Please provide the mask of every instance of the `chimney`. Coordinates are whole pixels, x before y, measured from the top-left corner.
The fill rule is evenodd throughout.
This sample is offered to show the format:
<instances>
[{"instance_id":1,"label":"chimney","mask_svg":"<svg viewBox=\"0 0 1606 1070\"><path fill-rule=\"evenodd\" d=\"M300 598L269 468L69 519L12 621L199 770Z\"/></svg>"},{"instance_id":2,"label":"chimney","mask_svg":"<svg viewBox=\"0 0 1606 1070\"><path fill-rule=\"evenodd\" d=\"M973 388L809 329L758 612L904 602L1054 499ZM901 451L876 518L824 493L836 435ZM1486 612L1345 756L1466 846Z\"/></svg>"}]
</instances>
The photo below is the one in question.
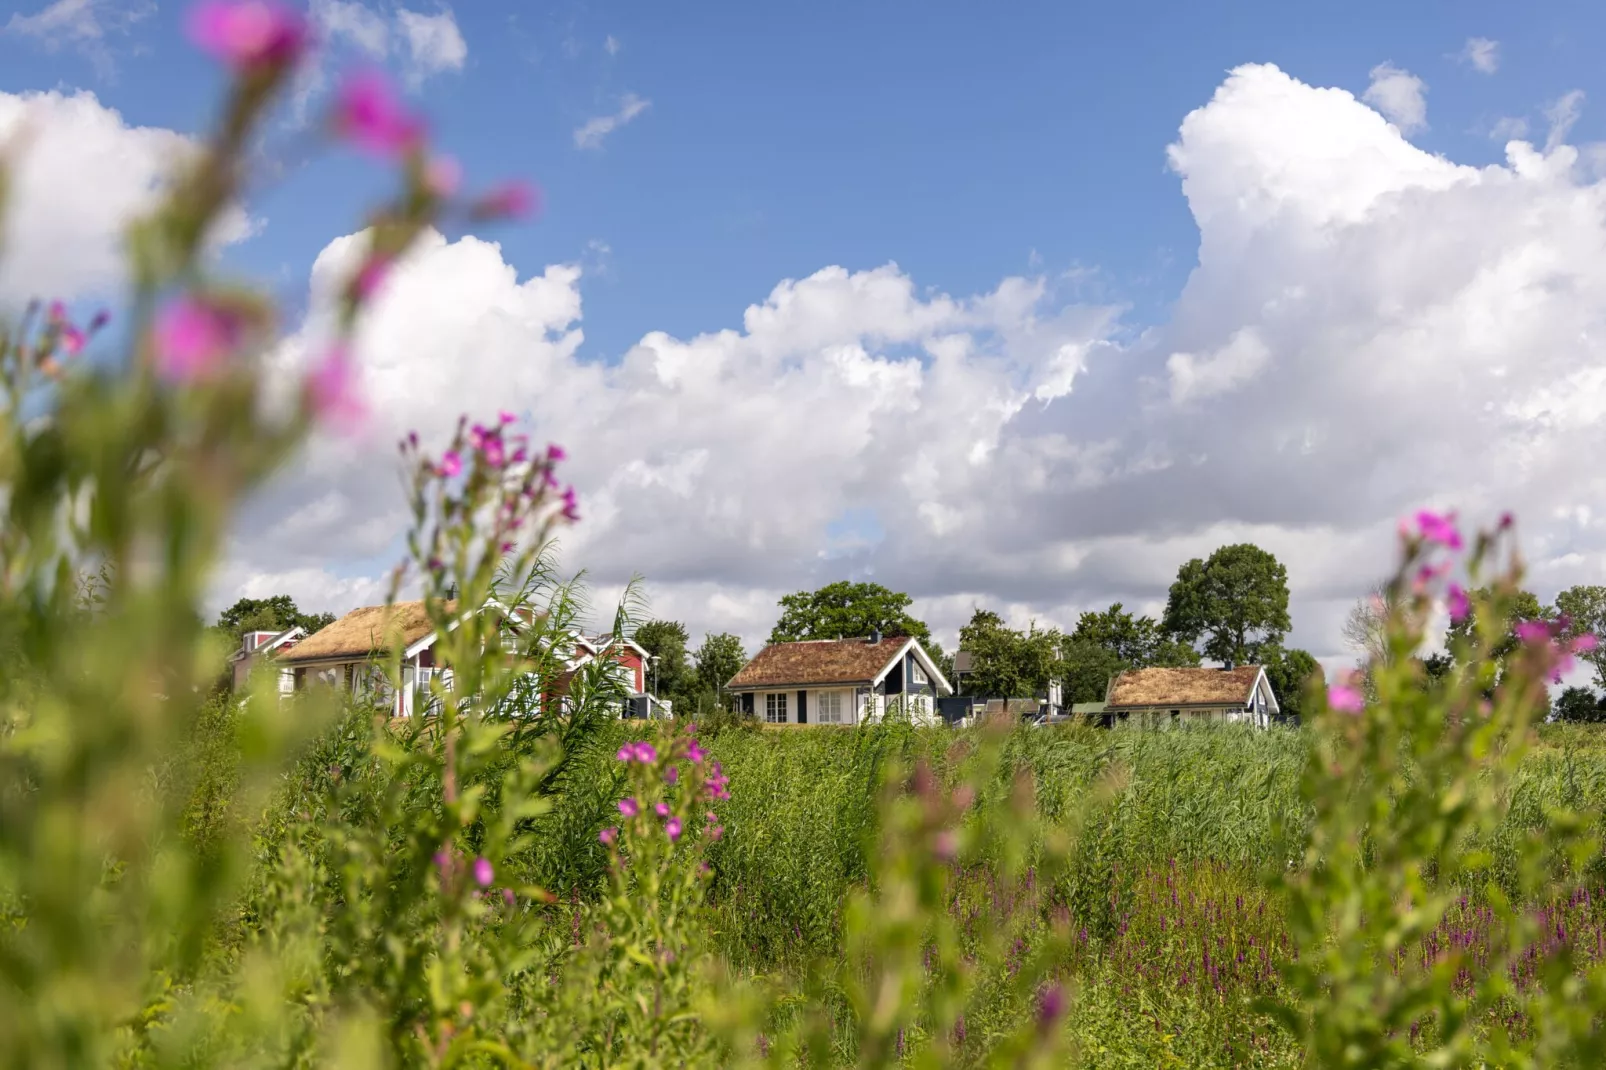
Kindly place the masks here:
<instances>
[{"instance_id":1,"label":"chimney","mask_svg":"<svg viewBox=\"0 0 1606 1070\"><path fill-rule=\"evenodd\" d=\"M881 632L878 626L872 628L872 629L869 639L870 644L877 644L882 640Z\"/></svg>"}]
</instances>

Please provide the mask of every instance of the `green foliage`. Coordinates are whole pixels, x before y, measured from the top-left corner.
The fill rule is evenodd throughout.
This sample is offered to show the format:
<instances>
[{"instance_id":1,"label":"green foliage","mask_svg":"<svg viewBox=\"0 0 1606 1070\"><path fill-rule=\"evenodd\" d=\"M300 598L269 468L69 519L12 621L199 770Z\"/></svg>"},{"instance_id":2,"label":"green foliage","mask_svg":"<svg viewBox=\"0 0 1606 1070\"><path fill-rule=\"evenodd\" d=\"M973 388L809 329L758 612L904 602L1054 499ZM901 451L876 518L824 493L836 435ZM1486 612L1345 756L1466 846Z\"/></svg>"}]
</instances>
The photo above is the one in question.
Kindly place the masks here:
<instances>
[{"instance_id":1,"label":"green foliage","mask_svg":"<svg viewBox=\"0 0 1606 1070\"><path fill-rule=\"evenodd\" d=\"M1236 544L1219 548L1207 559L1193 559L1183 565L1169 591L1163 623L1165 630L1192 643L1204 639L1202 651L1206 657L1225 663L1248 664L1256 661L1263 646L1278 643L1291 626L1288 611L1289 597L1286 568L1270 553L1251 544Z\"/></svg>"},{"instance_id":2,"label":"green foliage","mask_svg":"<svg viewBox=\"0 0 1606 1070\"><path fill-rule=\"evenodd\" d=\"M960 632L960 648L972 654L972 669L964 682L967 693L999 697L1029 698L1046 692L1050 682L1060 675L1060 634L1054 630L1039 630L1033 622L1025 633L1008 628L998 614L978 609Z\"/></svg>"},{"instance_id":3,"label":"green foliage","mask_svg":"<svg viewBox=\"0 0 1606 1070\"><path fill-rule=\"evenodd\" d=\"M631 638L655 659L648 667L648 683L658 696L679 704L694 696L697 689L693 667L687 650L688 636L684 625L677 621L652 620L639 624Z\"/></svg>"},{"instance_id":4,"label":"green foliage","mask_svg":"<svg viewBox=\"0 0 1606 1070\"><path fill-rule=\"evenodd\" d=\"M930 638L927 626L907 613L913 599L876 583L837 581L811 592L805 591L783 596L778 603L783 611L769 638L770 643L815 639L865 637L877 629L887 636L911 636L926 644Z\"/></svg>"},{"instance_id":5,"label":"green foliage","mask_svg":"<svg viewBox=\"0 0 1606 1070\"><path fill-rule=\"evenodd\" d=\"M1556 596L1555 611L1569 619L1568 635L1592 634L1606 637L1606 585L1578 585L1562 591ZM1593 668L1595 687L1606 691L1606 645L1580 655Z\"/></svg>"},{"instance_id":6,"label":"green foliage","mask_svg":"<svg viewBox=\"0 0 1606 1070\"><path fill-rule=\"evenodd\" d=\"M237 642L247 631L280 631L299 626L310 635L334 622L336 616L331 613L303 614L289 595L278 595L265 599L241 598L221 613L216 626L226 632Z\"/></svg>"},{"instance_id":7,"label":"green foliage","mask_svg":"<svg viewBox=\"0 0 1606 1070\"><path fill-rule=\"evenodd\" d=\"M1068 703L1099 702L1105 699L1110 678L1130 669L1156 666L1177 667L1196 666L1200 657L1195 650L1166 633L1154 619L1146 616L1135 617L1116 602L1102 613L1083 612L1074 631L1064 638L1061 651L1064 677L1064 701Z\"/></svg>"},{"instance_id":8,"label":"green foliage","mask_svg":"<svg viewBox=\"0 0 1606 1070\"><path fill-rule=\"evenodd\" d=\"M1567 687L1553 703L1552 712L1556 720L1573 723L1606 723L1606 701L1597 696L1592 689L1579 687Z\"/></svg>"},{"instance_id":9,"label":"green foliage","mask_svg":"<svg viewBox=\"0 0 1606 1070\"><path fill-rule=\"evenodd\" d=\"M1324 691L1325 673L1313 655L1302 649L1285 649L1279 643L1263 647L1260 653L1261 661L1283 717L1303 719L1309 712L1306 707L1306 697L1313 690Z\"/></svg>"},{"instance_id":10,"label":"green foliage","mask_svg":"<svg viewBox=\"0 0 1606 1070\"><path fill-rule=\"evenodd\" d=\"M747 657L740 638L728 633L709 633L693 656L695 676L703 692L714 695L723 703L725 686L747 662Z\"/></svg>"}]
</instances>

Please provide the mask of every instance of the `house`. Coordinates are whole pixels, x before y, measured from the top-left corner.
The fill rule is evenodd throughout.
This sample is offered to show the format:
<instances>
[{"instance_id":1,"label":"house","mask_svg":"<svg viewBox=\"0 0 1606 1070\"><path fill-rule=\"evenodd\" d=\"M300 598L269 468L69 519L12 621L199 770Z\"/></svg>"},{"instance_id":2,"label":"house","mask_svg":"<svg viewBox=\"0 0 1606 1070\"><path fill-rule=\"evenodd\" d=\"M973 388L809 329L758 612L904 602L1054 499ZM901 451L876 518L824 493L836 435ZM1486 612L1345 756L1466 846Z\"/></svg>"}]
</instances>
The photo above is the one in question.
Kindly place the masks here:
<instances>
[{"instance_id":1,"label":"house","mask_svg":"<svg viewBox=\"0 0 1606 1070\"><path fill-rule=\"evenodd\" d=\"M917 640L909 637L885 637L873 632L869 638L800 641L767 645L730 680L726 689L738 698L741 710L767 723L856 724L863 720L878 721L891 709L903 707L916 722L934 723L937 697L951 694L953 689Z\"/></svg>"},{"instance_id":2,"label":"house","mask_svg":"<svg viewBox=\"0 0 1606 1070\"><path fill-rule=\"evenodd\" d=\"M354 694L386 695L392 691L381 660L393 646L401 649L401 689L392 697L394 717L412 716L419 691L427 692L431 681L437 675L449 683L452 670L437 658L434 648L438 637L422 600L356 609L300 642L277 659L292 678L292 691L319 682L349 690ZM623 675L622 681L632 700L645 693L647 652L630 640L573 635L564 654L565 668L551 695L560 698L576 674L588 663L604 658L617 662ZM512 629L520 627L518 614L493 601L484 608L499 613ZM625 711L650 704L628 703Z\"/></svg>"},{"instance_id":3,"label":"house","mask_svg":"<svg viewBox=\"0 0 1606 1070\"><path fill-rule=\"evenodd\" d=\"M305 630L298 626L279 632L258 630L245 632L242 636L241 645L230 657L234 690L242 689L254 668L266 661L279 657L295 646L298 641L306 636ZM280 669L279 687L280 693L287 693L294 688L293 674L286 669Z\"/></svg>"},{"instance_id":4,"label":"house","mask_svg":"<svg viewBox=\"0 0 1606 1070\"><path fill-rule=\"evenodd\" d=\"M1279 706L1263 667L1253 665L1223 668L1147 668L1123 672L1110 680L1103 714L1106 724L1124 722L1150 727L1163 727L1183 723L1246 723L1264 727L1281 718Z\"/></svg>"}]
</instances>

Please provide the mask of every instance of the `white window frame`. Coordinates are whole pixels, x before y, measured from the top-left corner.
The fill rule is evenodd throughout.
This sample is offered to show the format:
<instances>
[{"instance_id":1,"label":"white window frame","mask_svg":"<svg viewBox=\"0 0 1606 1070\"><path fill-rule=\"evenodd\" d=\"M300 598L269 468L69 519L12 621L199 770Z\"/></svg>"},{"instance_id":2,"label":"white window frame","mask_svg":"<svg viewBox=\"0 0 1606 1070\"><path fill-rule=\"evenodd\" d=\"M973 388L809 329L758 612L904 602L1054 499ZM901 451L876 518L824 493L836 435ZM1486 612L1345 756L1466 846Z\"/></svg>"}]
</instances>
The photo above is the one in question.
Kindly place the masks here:
<instances>
[{"instance_id":1,"label":"white window frame","mask_svg":"<svg viewBox=\"0 0 1606 1070\"><path fill-rule=\"evenodd\" d=\"M815 693L815 703L817 711L816 721L822 724L848 724L847 716L850 703L842 691L824 691Z\"/></svg>"},{"instance_id":2,"label":"white window frame","mask_svg":"<svg viewBox=\"0 0 1606 1070\"><path fill-rule=\"evenodd\" d=\"M915 685L923 685L929 682L925 673L918 661L911 660L911 682Z\"/></svg>"},{"instance_id":3,"label":"white window frame","mask_svg":"<svg viewBox=\"0 0 1606 1070\"><path fill-rule=\"evenodd\" d=\"M765 723L789 723L787 705L787 692L772 692L765 695Z\"/></svg>"}]
</instances>

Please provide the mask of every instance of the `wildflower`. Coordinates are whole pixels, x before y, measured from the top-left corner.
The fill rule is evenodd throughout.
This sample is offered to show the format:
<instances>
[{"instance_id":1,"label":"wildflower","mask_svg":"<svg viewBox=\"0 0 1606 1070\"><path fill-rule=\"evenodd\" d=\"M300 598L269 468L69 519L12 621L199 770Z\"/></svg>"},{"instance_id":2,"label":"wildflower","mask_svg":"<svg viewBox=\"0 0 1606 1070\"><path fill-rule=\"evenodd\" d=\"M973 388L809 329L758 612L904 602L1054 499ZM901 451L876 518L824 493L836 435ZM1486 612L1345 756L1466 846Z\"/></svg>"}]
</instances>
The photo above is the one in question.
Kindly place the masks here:
<instances>
[{"instance_id":1,"label":"wildflower","mask_svg":"<svg viewBox=\"0 0 1606 1070\"><path fill-rule=\"evenodd\" d=\"M671 842L677 842L682 832L682 821L677 817L672 817L666 822L665 831Z\"/></svg>"},{"instance_id":2,"label":"wildflower","mask_svg":"<svg viewBox=\"0 0 1606 1070\"><path fill-rule=\"evenodd\" d=\"M462 467L461 457L458 452L449 450L444 453L439 464L438 469L442 475L449 478L458 475Z\"/></svg>"},{"instance_id":3,"label":"wildflower","mask_svg":"<svg viewBox=\"0 0 1606 1070\"><path fill-rule=\"evenodd\" d=\"M570 485L564 492L562 496L563 505L562 514L564 518L572 522L576 522L580 519L575 489Z\"/></svg>"},{"instance_id":4,"label":"wildflower","mask_svg":"<svg viewBox=\"0 0 1606 1070\"><path fill-rule=\"evenodd\" d=\"M635 760L644 764L649 764L657 761L657 753L655 748L652 744L642 741L634 745Z\"/></svg>"},{"instance_id":5,"label":"wildflower","mask_svg":"<svg viewBox=\"0 0 1606 1070\"><path fill-rule=\"evenodd\" d=\"M368 302L384 283L388 276L392 263L392 258L382 255L376 254L370 256L359 271L354 283L354 290L359 301Z\"/></svg>"},{"instance_id":6,"label":"wildflower","mask_svg":"<svg viewBox=\"0 0 1606 1070\"><path fill-rule=\"evenodd\" d=\"M628 763L634 759L634 744L627 743L619 749L615 757L619 761Z\"/></svg>"},{"instance_id":7,"label":"wildflower","mask_svg":"<svg viewBox=\"0 0 1606 1070\"><path fill-rule=\"evenodd\" d=\"M522 219L539 211L539 193L530 183L514 181L502 184L482 195L471 208L471 214L481 219Z\"/></svg>"},{"instance_id":8,"label":"wildflower","mask_svg":"<svg viewBox=\"0 0 1606 1070\"><path fill-rule=\"evenodd\" d=\"M667 803L661 801L656 804L654 808L659 817L664 818L668 817L670 813L670 809Z\"/></svg>"},{"instance_id":9,"label":"wildflower","mask_svg":"<svg viewBox=\"0 0 1606 1070\"><path fill-rule=\"evenodd\" d=\"M1470 601L1466 592L1460 585L1452 583L1447 590L1447 604L1450 617L1453 622L1461 622L1469 616L1471 611Z\"/></svg>"},{"instance_id":10,"label":"wildflower","mask_svg":"<svg viewBox=\"0 0 1606 1070\"><path fill-rule=\"evenodd\" d=\"M190 38L199 47L237 70L293 62L306 47L308 35L305 21L292 10L273 0L205 0L191 9L187 27Z\"/></svg>"},{"instance_id":11,"label":"wildflower","mask_svg":"<svg viewBox=\"0 0 1606 1070\"><path fill-rule=\"evenodd\" d=\"M1363 711L1365 704L1364 697L1360 691L1353 687L1345 684L1336 684L1328 689L1328 704L1330 708L1342 712L1355 714Z\"/></svg>"},{"instance_id":12,"label":"wildflower","mask_svg":"<svg viewBox=\"0 0 1606 1070\"><path fill-rule=\"evenodd\" d=\"M706 821L711 825L717 823L717 815L713 812L709 811L705 816Z\"/></svg>"},{"instance_id":13,"label":"wildflower","mask_svg":"<svg viewBox=\"0 0 1606 1070\"><path fill-rule=\"evenodd\" d=\"M517 418L513 413L502 409L498 414L498 419L501 424L505 425L510 424L515 422Z\"/></svg>"},{"instance_id":14,"label":"wildflower","mask_svg":"<svg viewBox=\"0 0 1606 1070\"><path fill-rule=\"evenodd\" d=\"M1038 1001L1037 1018L1039 1028L1046 1033L1054 1027L1064 1012L1066 1003L1064 990L1057 984L1052 984L1042 991Z\"/></svg>"},{"instance_id":15,"label":"wildflower","mask_svg":"<svg viewBox=\"0 0 1606 1070\"><path fill-rule=\"evenodd\" d=\"M506 459L504 447L499 438L491 437L486 440L483 448L483 452L487 462L494 467L500 468L504 466Z\"/></svg>"},{"instance_id":16,"label":"wildflower","mask_svg":"<svg viewBox=\"0 0 1606 1070\"><path fill-rule=\"evenodd\" d=\"M1415 517L1415 525L1417 534L1428 543L1440 545L1452 551L1459 551L1463 546L1463 539L1455 523L1455 513L1438 514L1429 510L1420 510Z\"/></svg>"},{"instance_id":17,"label":"wildflower","mask_svg":"<svg viewBox=\"0 0 1606 1070\"><path fill-rule=\"evenodd\" d=\"M634 797L626 797L617 804L619 810L622 815L627 818L634 818L639 812L639 805L637 801Z\"/></svg>"},{"instance_id":18,"label":"wildflower","mask_svg":"<svg viewBox=\"0 0 1606 1070\"><path fill-rule=\"evenodd\" d=\"M565 450L560 446L556 444L549 444L546 453L546 457L549 462L558 462L564 460L567 455Z\"/></svg>"},{"instance_id":19,"label":"wildflower","mask_svg":"<svg viewBox=\"0 0 1606 1070\"><path fill-rule=\"evenodd\" d=\"M706 753L697 742L693 741L688 748L687 755L688 759L694 764L700 764L704 758Z\"/></svg>"},{"instance_id":20,"label":"wildflower","mask_svg":"<svg viewBox=\"0 0 1606 1070\"><path fill-rule=\"evenodd\" d=\"M515 903L516 898L514 891L510 888L504 888L502 891L502 896L505 904L511 908Z\"/></svg>"},{"instance_id":21,"label":"wildflower","mask_svg":"<svg viewBox=\"0 0 1606 1070\"><path fill-rule=\"evenodd\" d=\"M670 766L665 773L665 779L667 783L672 785L678 782L678 766Z\"/></svg>"},{"instance_id":22,"label":"wildflower","mask_svg":"<svg viewBox=\"0 0 1606 1070\"><path fill-rule=\"evenodd\" d=\"M617 827L606 827L599 834L599 841L606 845L610 845L614 843L618 835L618 831Z\"/></svg>"},{"instance_id":23,"label":"wildflower","mask_svg":"<svg viewBox=\"0 0 1606 1070\"><path fill-rule=\"evenodd\" d=\"M184 382L209 375L230 351L238 344L242 328L239 317L230 311L191 297L182 297L170 303L158 314L153 330L156 365L159 374L171 381Z\"/></svg>"},{"instance_id":24,"label":"wildflower","mask_svg":"<svg viewBox=\"0 0 1606 1070\"><path fill-rule=\"evenodd\" d=\"M1542 642L1548 642L1552 635L1551 627L1547 622L1540 620L1524 620L1517 623L1514 629L1515 634L1524 644L1536 644Z\"/></svg>"},{"instance_id":25,"label":"wildflower","mask_svg":"<svg viewBox=\"0 0 1606 1070\"><path fill-rule=\"evenodd\" d=\"M393 158L403 156L420 144L423 134L422 122L407 113L385 77L377 71L365 70L348 76L340 90L334 120L336 131L360 148L380 157Z\"/></svg>"},{"instance_id":26,"label":"wildflower","mask_svg":"<svg viewBox=\"0 0 1606 1070\"><path fill-rule=\"evenodd\" d=\"M937 834L933 848L933 853L940 861L951 862L957 854L957 835L953 829L943 829Z\"/></svg>"},{"instance_id":27,"label":"wildflower","mask_svg":"<svg viewBox=\"0 0 1606 1070\"><path fill-rule=\"evenodd\" d=\"M366 408L356 387L356 369L344 345L333 346L305 381L311 407L314 413L327 422L341 425L348 430L354 428L366 414Z\"/></svg>"},{"instance_id":28,"label":"wildflower","mask_svg":"<svg viewBox=\"0 0 1606 1070\"><path fill-rule=\"evenodd\" d=\"M476 881L481 887L488 887L494 879L494 869L489 860L482 856L475 859L473 867L473 874Z\"/></svg>"},{"instance_id":29,"label":"wildflower","mask_svg":"<svg viewBox=\"0 0 1606 1070\"><path fill-rule=\"evenodd\" d=\"M455 194L460 185L462 173L461 164L448 154L431 158L425 166L423 174L423 183L427 190L436 197L449 198Z\"/></svg>"}]
</instances>

